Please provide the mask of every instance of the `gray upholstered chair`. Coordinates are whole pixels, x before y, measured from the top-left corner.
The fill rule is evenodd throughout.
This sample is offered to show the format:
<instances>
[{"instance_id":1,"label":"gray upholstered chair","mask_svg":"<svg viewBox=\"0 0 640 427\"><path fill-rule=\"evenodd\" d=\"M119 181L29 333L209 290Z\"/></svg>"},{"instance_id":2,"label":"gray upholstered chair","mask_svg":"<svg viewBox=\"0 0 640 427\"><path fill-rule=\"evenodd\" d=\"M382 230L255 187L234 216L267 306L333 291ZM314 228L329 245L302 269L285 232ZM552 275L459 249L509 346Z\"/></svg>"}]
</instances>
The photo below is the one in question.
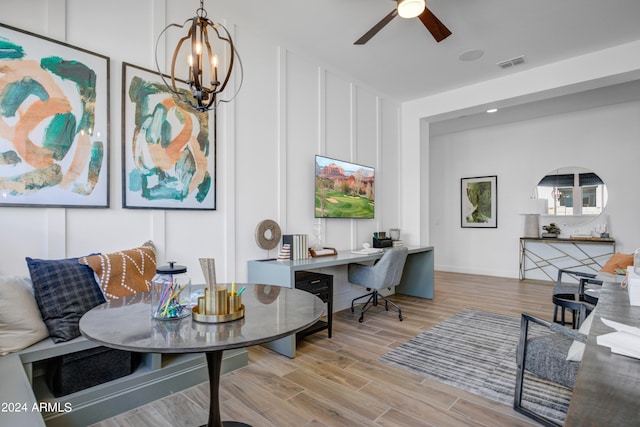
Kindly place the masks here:
<instances>
[{"instance_id":1,"label":"gray upholstered chair","mask_svg":"<svg viewBox=\"0 0 640 427\"><path fill-rule=\"evenodd\" d=\"M361 308L359 322L363 322L364 314L371 306L377 306L380 298L385 301L385 310L388 310L389 303L398 310L399 320L402 321L402 313L400 307L380 294L378 291L384 288L390 288L399 284L401 279L404 266L409 250L405 247L395 247L387 250L381 258L373 265L366 265L353 263L348 265L348 282L366 287L370 292L362 296L355 298L351 303L351 311L354 312L354 302L369 297Z\"/></svg>"},{"instance_id":2,"label":"gray upholstered chair","mask_svg":"<svg viewBox=\"0 0 640 427\"><path fill-rule=\"evenodd\" d=\"M587 337L578 331L556 323L549 322L527 314L523 313L521 319L520 337L516 353L516 359L517 367L513 408L517 411L529 417L546 426L557 426L558 424L534 412L530 409L522 406L522 400L525 370L538 376L561 385L570 389L574 387L580 363L579 361L567 360L568 351L574 341L585 342ZM549 329L552 333L529 338L529 322L544 326ZM578 319L585 320L587 313L587 306L581 305L576 308L578 312Z\"/></svg>"}]
</instances>

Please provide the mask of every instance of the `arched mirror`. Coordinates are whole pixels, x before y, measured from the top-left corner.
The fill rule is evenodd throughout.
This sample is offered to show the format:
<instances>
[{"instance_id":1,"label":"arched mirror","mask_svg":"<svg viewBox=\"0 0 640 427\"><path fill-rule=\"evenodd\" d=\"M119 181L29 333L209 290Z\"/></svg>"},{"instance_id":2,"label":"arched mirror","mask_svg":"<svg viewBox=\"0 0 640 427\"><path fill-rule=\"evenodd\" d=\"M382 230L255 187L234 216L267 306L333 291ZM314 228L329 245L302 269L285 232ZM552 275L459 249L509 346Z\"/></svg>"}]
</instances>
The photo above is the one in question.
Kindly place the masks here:
<instances>
[{"instance_id":1,"label":"arched mirror","mask_svg":"<svg viewBox=\"0 0 640 427\"><path fill-rule=\"evenodd\" d=\"M568 167L554 170L544 176L537 185L537 198L547 200L544 214L559 216L584 216L595 217L602 213L606 205L608 197L606 185L602 179L593 171L579 167Z\"/></svg>"}]
</instances>

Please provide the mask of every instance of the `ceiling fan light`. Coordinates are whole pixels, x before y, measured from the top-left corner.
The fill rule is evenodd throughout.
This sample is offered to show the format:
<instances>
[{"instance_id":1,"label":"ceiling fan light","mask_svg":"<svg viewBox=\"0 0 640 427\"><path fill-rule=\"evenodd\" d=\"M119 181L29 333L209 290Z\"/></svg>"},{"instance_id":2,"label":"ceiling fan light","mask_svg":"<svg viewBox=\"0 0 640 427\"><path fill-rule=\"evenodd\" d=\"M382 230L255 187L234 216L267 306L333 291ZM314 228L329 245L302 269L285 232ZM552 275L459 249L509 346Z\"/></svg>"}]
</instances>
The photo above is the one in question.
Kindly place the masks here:
<instances>
[{"instance_id":1,"label":"ceiling fan light","mask_svg":"<svg viewBox=\"0 0 640 427\"><path fill-rule=\"evenodd\" d=\"M398 7L397 5L398 14L403 18L413 18L418 16L424 11L425 7L425 0L398 0Z\"/></svg>"}]
</instances>

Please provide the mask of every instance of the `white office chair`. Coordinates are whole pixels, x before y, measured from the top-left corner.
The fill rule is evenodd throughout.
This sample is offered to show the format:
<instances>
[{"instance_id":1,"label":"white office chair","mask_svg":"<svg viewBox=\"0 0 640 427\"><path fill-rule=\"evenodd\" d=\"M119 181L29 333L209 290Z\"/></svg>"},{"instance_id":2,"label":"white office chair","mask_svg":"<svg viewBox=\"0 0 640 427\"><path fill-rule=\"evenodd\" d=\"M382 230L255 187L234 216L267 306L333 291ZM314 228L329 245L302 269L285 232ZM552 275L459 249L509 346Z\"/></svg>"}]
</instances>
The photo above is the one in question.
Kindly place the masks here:
<instances>
[{"instance_id":1,"label":"white office chair","mask_svg":"<svg viewBox=\"0 0 640 427\"><path fill-rule=\"evenodd\" d=\"M385 301L385 310L388 310L389 303L398 310L399 320L402 321L403 319L400 307L380 294L378 290L385 288L390 288L399 284L401 279L403 270L408 253L407 247L398 247L396 248L388 249L380 259L373 265L365 265L352 263L348 265L348 282L366 287L371 292L352 300L351 307L352 314L354 311L354 303L358 300L368 297L368 299L361 308L359 322L363 322L364 313L372 306L377 306L379 297Z\"/></svg>"}]
</instances>

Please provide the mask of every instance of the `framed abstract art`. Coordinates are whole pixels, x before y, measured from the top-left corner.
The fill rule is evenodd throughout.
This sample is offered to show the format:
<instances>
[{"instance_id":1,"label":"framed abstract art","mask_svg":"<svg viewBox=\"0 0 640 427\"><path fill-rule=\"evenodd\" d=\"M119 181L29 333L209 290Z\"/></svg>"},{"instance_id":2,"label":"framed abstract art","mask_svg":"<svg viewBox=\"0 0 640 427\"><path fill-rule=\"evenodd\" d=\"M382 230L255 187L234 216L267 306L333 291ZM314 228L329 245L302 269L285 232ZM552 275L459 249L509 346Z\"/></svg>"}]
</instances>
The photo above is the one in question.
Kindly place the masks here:
<instances>
[{"instance_id":1,"label":"framed abstract art","mask_svg":"<svg viewBox=\"0 0 640 427\"><path fill-rule=\"evenodd\" d=\"M0 206L71 207L109 207L109 58L56 40L0 24Z\"/></svg>"},{"instance_id":2,"label":"framed abstract art","mask_svg":"<svg viewBox=\"0 0 640 427\"><path fill-rule=\"evenodd\" d=\"M483 177L461 178L461 226L464 228L497 228L497 176L485 176Z\"/></svg>"},{"instance_id":3,"label":"framed abstract art","mask_svg":"<svg viewBox=\"0 0 640 427\"><path fill-rule=\"evenodd\" d=\"M216 174L215 111L200 113L182 102L168 90L157 72L127 63L123 63L122 113L123 133L122 155L123 159L123 207L131 208L215 210L216 206L216 195L215 178Z\"/></svg>"}]
</instances>

